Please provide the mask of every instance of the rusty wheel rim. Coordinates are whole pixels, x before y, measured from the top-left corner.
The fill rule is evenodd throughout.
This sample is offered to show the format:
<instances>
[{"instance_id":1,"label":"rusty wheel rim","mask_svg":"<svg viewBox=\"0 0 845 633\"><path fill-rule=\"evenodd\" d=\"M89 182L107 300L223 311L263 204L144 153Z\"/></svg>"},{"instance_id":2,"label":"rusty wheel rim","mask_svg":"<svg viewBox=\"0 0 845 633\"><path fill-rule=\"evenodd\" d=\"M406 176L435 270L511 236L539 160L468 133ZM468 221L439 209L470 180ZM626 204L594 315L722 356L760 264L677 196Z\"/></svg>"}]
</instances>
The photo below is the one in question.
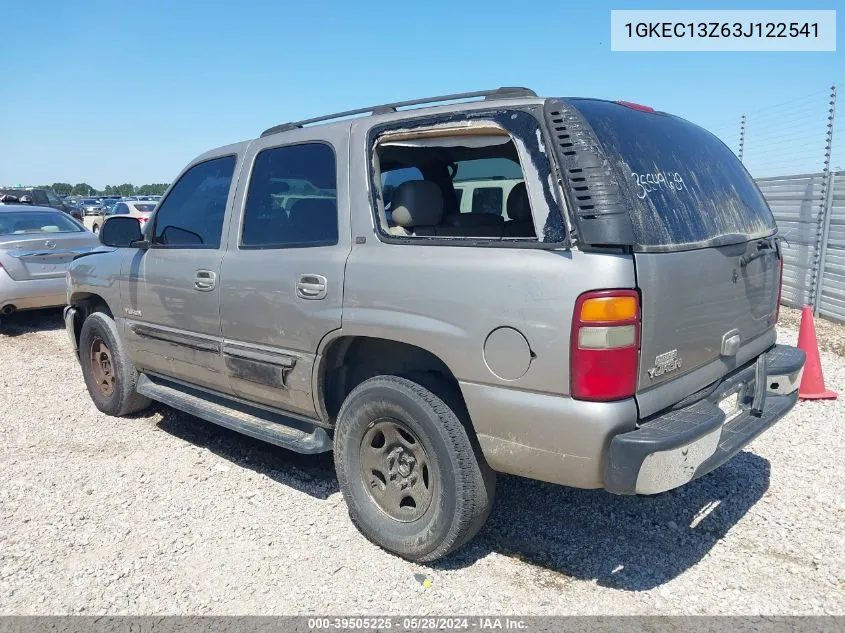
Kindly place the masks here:
<instances>
[{"instance_id":1,"label":"rusty wheel rim","mask_svg":"<svg viewBox=\"0 0 845 633\"><path fill-rule=\"evenodd\" d=\"M361 472L366 489L373 502L388 516L400 522L411 522L419 519L426 513L432 501L434 484L427 454L419 438L404 424L392 418L380 418L371 423L361 442L360 449Z\"/></svg>"},{"instance_id":2,"label":"rusty wheel rim","mask_svg":"<svg viewBox=\"0 0 845 633\"><path fill-rule=\"evenodd\" d=\"M115 387L115 376L111 352L103 340L96 336L91 343L90 356L92 375L100 391L104 396L109 397L114 393Z\"/></svg>"}]
</instances>

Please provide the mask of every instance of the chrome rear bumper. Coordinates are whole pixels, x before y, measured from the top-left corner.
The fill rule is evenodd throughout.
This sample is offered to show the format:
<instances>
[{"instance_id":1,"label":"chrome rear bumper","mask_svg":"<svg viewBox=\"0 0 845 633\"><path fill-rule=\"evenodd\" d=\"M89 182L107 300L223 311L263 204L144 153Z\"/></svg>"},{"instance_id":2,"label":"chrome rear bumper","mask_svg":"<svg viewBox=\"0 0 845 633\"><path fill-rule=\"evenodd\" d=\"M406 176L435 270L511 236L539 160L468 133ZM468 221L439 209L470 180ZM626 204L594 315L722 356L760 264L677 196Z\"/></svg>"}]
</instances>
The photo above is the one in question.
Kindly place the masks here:
<instances>
[{"instance_id":1,"label":"chrome rear bumper","mask_svg":"<svg viewBox=\"0 0 845 633\"><path fill-rule=\"evenodd\" d=\"M611 442L605 467L605 489L616 494L655 494L678 487L713 470L727 461L756 437L784 416L797 402L799 381L805 358L804 353L797 348L777 345L752 363L727 376L707 395L690 405L663 413L641 422L636 430L616 435Z\"/></svg>"}]
</instances>

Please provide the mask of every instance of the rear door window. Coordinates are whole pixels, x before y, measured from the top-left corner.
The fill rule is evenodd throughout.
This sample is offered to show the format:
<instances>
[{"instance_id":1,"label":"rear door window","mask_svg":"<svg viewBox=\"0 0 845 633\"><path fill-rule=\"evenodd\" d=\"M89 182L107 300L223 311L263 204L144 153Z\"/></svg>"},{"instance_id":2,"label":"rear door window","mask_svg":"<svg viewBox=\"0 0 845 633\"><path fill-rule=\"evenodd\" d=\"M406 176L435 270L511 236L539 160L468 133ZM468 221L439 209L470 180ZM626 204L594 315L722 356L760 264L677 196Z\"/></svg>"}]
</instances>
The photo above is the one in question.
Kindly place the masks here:
<instances>
[{"instance_id":1,"label":"rear door window","mask_svg":"<svg viewBox=\"0 0 845 633\"><path fill-rule=\"evenodd\" d=\"M263 149L256 157L247 196L241 240L241 248L273 248L326 246L338 243L337 184L336 163L333 149L324 142Z\"/></svg>"},{"instance_id":2,"label":"rear door window","mask_svg":"<svg viewBox=\"0 0 845 633\"><path fill-rule=\"evenodd\" d=\"M772 234L775 230L774 219L761 193L744 167L729 148L711 133L683 119L660 112L645 112L612 102L572 98L569 102L581 113L592 128L627 199L636 245L645 250L663 250L678 247L691 248L742 242Z\"/></svg>"}]
</instances>

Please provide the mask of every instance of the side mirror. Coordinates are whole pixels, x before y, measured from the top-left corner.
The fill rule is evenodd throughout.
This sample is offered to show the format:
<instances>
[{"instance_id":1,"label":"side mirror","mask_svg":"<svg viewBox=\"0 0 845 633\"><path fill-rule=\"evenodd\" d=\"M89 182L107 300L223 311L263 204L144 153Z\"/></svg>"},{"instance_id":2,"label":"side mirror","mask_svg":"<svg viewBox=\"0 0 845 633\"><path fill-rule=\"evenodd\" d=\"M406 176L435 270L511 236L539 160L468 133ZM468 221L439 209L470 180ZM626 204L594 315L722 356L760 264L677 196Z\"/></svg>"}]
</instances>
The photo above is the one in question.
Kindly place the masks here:
<instances>
[{"instance_id":1,"label":"side mirror","mask_svg":"<svg viewBox=\"0 0 845 633\"><path fill-rule=\"evenodd\" d=\"M143 235L139 221L135 217L121 216L112 216L107 218L102 227L99 234L100 241L103 245L120 248L132 247L134 243L143 240Z\"/></svg>"}]
</instances>

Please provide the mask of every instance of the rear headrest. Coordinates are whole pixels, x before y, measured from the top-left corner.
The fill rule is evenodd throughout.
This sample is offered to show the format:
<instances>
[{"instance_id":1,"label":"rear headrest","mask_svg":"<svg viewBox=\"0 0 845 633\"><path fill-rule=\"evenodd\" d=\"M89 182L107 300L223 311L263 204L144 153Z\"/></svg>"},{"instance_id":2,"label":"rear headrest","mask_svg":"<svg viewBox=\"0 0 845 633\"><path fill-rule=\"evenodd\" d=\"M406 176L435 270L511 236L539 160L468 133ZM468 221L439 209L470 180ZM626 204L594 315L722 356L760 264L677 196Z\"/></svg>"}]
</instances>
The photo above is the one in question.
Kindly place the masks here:
<instances>
[{"instance_id":1,"label":"rear headrest","mask_svg":"<svg viewBox=\"0 0 845 633\"><path fill-rule=\"evenodd\" d=\"M521 182L513 187L507 199L507 215L509 219L519 221L530 221L532 218L529 200L525 183Z\"/></svg>"},{"instance_id":2,"label":"rear headrest","mask_svg":"<svg viewBox=\"0 0 845 633\"><path fill-rule=\"evenodd\" d=\"M433 181L406 181L398 186L393 192L391 209L393 223L406 229L421 226L434 226L439 224L443 216L443 198L441 190Z\"/></svg>"},{"instance_id":3,"label":"rear headrest","mask_svg":"<svg viewBox=\"0 0 845 633\"><path fill-rule=\"evenodd\" d=\"M448 214L443 220L443 225L452 227L473 229L483 227L492 227L501 226L504 221L501 215L474 212L472 213Z\"/></svg>"},{"instance_id":4,"label":"rear headrest","mask_svg":"<svg viewBox=\"0 0 845 633\"><path fill-rule=\"evenodd\" d=\"M291 206L289 219L293 224L306 223L314 223L319 224L326 221L334 221L336 224L336 204L334 200L326 198L305 198L298 201Z\"/></svg>"},{"instance_id":5,"label":"rear headrest","mask_svg":"<svg viewBox=\"0 0 845 633\"><path fill-rule=\"evenodd\" d=\"M337 240L338 232L338 222L336 201L332 199L309 198L311 199L301 199L292 205L289 215L291 241L297 242L299 241L306 242L314 240L320 241L327 240Z\"/></svg>"}]
</instances>

